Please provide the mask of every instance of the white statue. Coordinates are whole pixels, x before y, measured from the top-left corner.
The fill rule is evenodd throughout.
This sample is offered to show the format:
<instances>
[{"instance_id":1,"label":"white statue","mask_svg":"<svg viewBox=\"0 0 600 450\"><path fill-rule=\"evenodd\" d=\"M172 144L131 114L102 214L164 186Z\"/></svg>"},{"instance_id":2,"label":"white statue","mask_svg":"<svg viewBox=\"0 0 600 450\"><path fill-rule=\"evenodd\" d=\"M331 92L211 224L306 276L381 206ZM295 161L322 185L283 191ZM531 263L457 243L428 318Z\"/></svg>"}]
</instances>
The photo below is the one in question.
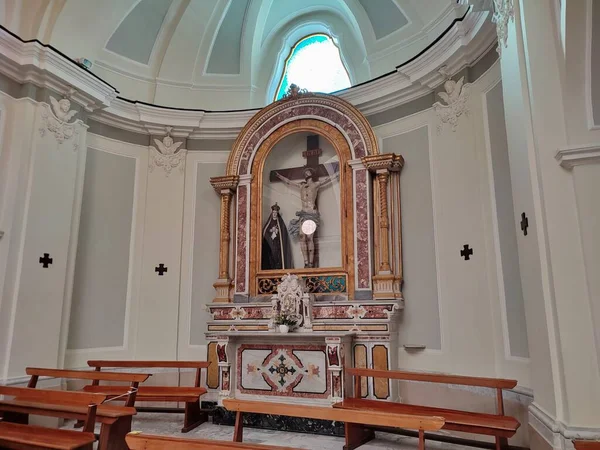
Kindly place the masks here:
<instances>
[{"instance_id":1,"label":"white statue","mask_svg":"<svg viewBox=\"0 0 600 450\"><path fill-rule=\"evenodd\" d=\"M277 294L272 296L272 315L270 325L270 329L274 329L274 321L277 316L284 316L296 322L296 327L303 331L307 331L312 330L312 302L313 296L305 292L305 288L303 280L296 275L287 274L283 276L281 282L277 287Z\"/></svg>"},{"instance_id":2,"label":"white statue","mask_svg":"<svg viewBox=\"0 0 600 450\"><path fill-rule=\"evenodd\" d=\"M433 107L441 122L438 126L438 133L440 133L444 123L448 123L451 127L452 131L456 131L459 118L463 114L468 115L469 111L467 103L469 96L469 92L470 84L464 84L464 76L457 81L450 79L446 71L441 68L440 73L448 77L444 84L445 92L439 92L438 95L446 104L439 102L434 103Z\"/></svg>"},{"instance_id":3,"label":"white statue","mask_svg":"<svg viewBox=\"0 0 600 450\"><path fill-rule=\"evenodd\" d=\"M78 112L75 110L70 110L71 103L68 99L64 98L58 101L54 97L50 96L51 103L52 105L52 109L56 118L62 122L66 123Z\"/></svg>"},{"instance_id":4,"label":"white statue","mask_svg":"<svg viewBox=\"0 0 600 450\"><path fill-rule=\"evenodd\" d=\"M183 142L174 143L173 139L170 134L173 127L167 127L167 135L162 140L154 139L157 149L152 148L149 163L149 169L152 173L155 167L162 167L167 177L169 176L174 168L179 167L181 173L183 173L185 164L186 152L185 150L177 151Z\"/></svg>"},{"instance_id":5,"label":"white statue","mask_svg":"<svg viewBox=\"0 0 600 450\"><path fill-rule=\"evenodd\" d=\"M323 187L331 183L339 177L339 172L314 182L315 171L311 168L305 168L304 173L305 181L295 182L287 178L276 172L275 175L288 186L297 188L300 192L302 210L296 212L297 218L291 220L288 229L290 235L300 239L300 245L304 260L304 268L310 268L314 267L314 234L320 223L320 216L317 206L317 198L319 190ZM311 227L302 227L306 221L311 221Z\"/></svg>"},{"instance_id":6,"label":"white statue","mask_svg":"<svg viewBox=\"0 0 600 450\"><path fill-rule=\"evenodd\" d=\"M153 139L160 152L164 155L174 155L177 150L184 142L180 142L174 143L172 137L168 134L163 138L162 142L158 139Z\"/></svg>"},{"instance_id":7,"label":"white statue","mask_svg":"<svg viewBox=\"0 0 600 450\"><path fill-rule=\"evenodd\" d=\"M42 137L48 131L53 134L59 144L60 144L78 134L74 126L77 122L68 123L78 111L70 109L71 102L66 98L58 100L50 95L51 107L47 104L43 104L41 112L41 116L43 125L38 129ZM73 145L73 150L76 151L78 147L78 140L76 139Z\"/></svg>"}]
</instances>

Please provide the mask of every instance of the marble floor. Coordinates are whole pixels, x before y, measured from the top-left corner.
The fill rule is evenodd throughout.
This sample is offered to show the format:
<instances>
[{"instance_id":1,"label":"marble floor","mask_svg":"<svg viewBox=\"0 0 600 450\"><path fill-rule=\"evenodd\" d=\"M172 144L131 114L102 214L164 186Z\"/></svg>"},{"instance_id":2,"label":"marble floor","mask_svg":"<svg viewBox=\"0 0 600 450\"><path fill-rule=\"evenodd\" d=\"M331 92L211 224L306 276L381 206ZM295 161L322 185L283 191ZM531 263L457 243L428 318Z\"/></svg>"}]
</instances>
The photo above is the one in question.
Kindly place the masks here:
<instances>
[{"instance_id":1,"label":"marble floor","mask_svg":"<svg viewBox=\"0 0 600 450\"><path fill-rule=\"evenodd\" d=\"M151 434L182 436L189 438L205 438L219 440L231 440L233 435L233 427L212 424L207 422L194 430L184 435L179 432L183 421L183 416L179 414L145 413L139 413L133 420L132 430L145 432ZM244 428L244 441L269 445L276 445L315 450L342 450L344 441L342 437L324 436L268 430ZM377 433L376 439L360 447L361 450L413 450L418 448L417 439L385 433ZM426 449L441 449L446 450L471 449L473 448L431 441L426 441ZM72 423L66 423L65 427L71 427ZM99 432L99 428L95 431Z\"/></svg>"}]
</instances>

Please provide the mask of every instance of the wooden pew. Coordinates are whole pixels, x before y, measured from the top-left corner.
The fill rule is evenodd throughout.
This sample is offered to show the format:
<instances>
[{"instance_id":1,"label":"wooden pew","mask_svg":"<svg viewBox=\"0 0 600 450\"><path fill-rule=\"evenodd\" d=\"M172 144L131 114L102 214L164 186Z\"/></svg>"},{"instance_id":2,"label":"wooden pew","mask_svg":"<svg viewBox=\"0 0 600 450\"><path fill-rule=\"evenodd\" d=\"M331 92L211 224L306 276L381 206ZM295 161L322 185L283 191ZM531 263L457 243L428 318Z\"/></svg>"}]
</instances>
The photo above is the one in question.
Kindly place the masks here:
<instances>
[{"instance_id":1,"label":"wooden pew","mask_svg":"<svg viewBox=\"0 0 600 450\"><path fill-rule=\"evenodd\" d=\"M175 437L151 435L147 435L139 432L132 432L127 435L126 440L130 450L162 450L166 449L173 450L237 450L241 449L250 450L298 450L290 447L286 447L266 445L241 443L203 439L187 439Z\"/></svg>"},{"instance_id":2,"label":"wooden pew","mask_svg":"<svg viewBox=\"0 0 600 450\"><path fill-rule=\"evenodd\" d=\"M4 417L0 424L0 448L15 449L33 448L37 449L86 450L92 450L95 441L94 428L96 418L97 406L105 400L106 396L101 394L93 394L26 388L0 386L0 395L14 397L13 400L0 400L0 413ZM60 405L65 412L71 409L86 410L83 431L62 430L30 425L27 424L29 413L35 413L42 409L52 408L52 405Z\"/></svg>"},{"instance_id":3,"label":"wooden pew","mask_svg":"<svg viewBox=\"0 0 600 450\"><path fill-rule=\"evenodd\" d=\"M345 437L346 443L345 450L352 450L357 448L374 437L374 432L370 430L364 430L363 425L396 427L419 430L419 450L425 449L425 439L424 432L442 429L444 422L444 418L440 417L421 415L412 415L392 414L385 412L345 410L328 407L310 406L269 402L262 402L233 399L223 399L223 406L230 411L236 411L236 419L234 433L234 442L243 442L243 413L267 414L345 422Z\"/></svg>"},{"instance_id":4,"label":"wooden pew","mask_svg":"<svg viewBox=\"0 0 600 450\"><path fill-rule=\"evenodd\" d=\"M443 429L470 433L495 436L496 442L496 449L507 448L508 444L507 440L515 434L520 425L516 418L504 415L503 389L511 389L517 385L517 381L513 380L464 376L380 370L359 368L345 368L346 375L354 377L354 397L345 399L341 402L334 405L334 408L345 409L355 411L385 411L390 413L406 415L436 415L444 417L445 421ZM491 388L496 390L497 415L433 407L413 405L360 398L361 377L368 377L410 381L450 384Z\"/></svg>"},{"instance_id":5,"label":"wooden pew","mask_svg":"<svg viewBox=\"0 0 600 450\"><path fill-rule=\"evenodd\" d=\"M137 393L137 401L172 402L185 402L184 419L184 424L181 432L186 433L208 420L208 413L201 410L200 397L208 391L200 386L201 376L201 371L208 368L210 362L202 361L120 361L90 360L87 365L94 367L96 371L100 372L102 368L151 368L196 369L194 386L141 386ZM124 388L119 386L99 386L96 381L83 389L88 392L102 392L107 394L111 397L123 394ZM139 411L155 411L159 412L170 411L163 408L138 408Z\"/></svg>"},{"instance_id":6,"label":"wooden pew","mask_svg":"<svg viewBox=\"0 0 600 450\"><path fill-rule=\"evenodd\" d=\"M576 450L600 450L600 441L595 441L573 440L573 443Z\"/></svg>"},{"instance_id":7,"label":"wooden pew","mask_svg":"<svg viewBox=\"0 0 600 450\"><path fill-rule=\"evenodd\" d=\"M28 387L35 388L40 376L54 378L86 380L92 380L97 382L101 381L122 382L129 382L130 384L127 388L122 390L121 394L126 398L125 402L125 406L134 406L139 383L146 381L151 375L142 373L127 373L107 372L99 373L95 371L85 371L60 369L38 368L27 367L26 374L31 376Z\"/></svg>"},{"instance_id":8,"label":"wooden pew","mask_svg":"<svg viewBox=\"0 0 600 450\"><path fill-rule=\"evenodd\" d=\"M101 427L98 450L127 450L124 436L131 431L132 416L136 414L134 404L139 383L146 381L151 374L137 373L123 373L69 370L36 368L27 368L26 373L31 376L28 387L35 388L40 376L45 377L71 379L94 380L131 383L124 394L125 406L117 406L105 404L99 405L96 412L96 421L101 423ZM57 415L67 413L60 410L60 405L53 405L53 407L35 413L49 416L66 418L81 421L85 420L84 412L80 409L68 411L69 416Z\"/></svg>"}]
</instances>

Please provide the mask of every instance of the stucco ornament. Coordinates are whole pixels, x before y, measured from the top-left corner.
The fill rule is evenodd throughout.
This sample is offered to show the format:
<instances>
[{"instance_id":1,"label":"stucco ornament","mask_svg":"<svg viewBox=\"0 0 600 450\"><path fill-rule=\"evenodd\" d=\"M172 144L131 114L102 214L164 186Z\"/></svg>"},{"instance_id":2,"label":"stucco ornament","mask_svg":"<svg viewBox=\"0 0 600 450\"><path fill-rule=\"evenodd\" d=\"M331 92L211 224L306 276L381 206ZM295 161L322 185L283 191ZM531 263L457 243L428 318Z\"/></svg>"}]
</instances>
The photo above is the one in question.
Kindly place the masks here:
<instances>
[{"instance_id":1,"label":"stucco ornament","mask_svg":"<svg viewBox=\"0 0 600 450\"><path fill-rule=\"evenodd\" d=\"M514 20L514 4L513 0L494 0L494 12L492 20L496 25L498 40L498 45L497 50L500 55L502 54L502 47L507 47L508 33L508 24L511 19Z\"/></svg>"},{"instance_id":2,"label":"stucco ornament","mask_svg":"<svg viewBox=\"0 0 600 450\"><path fill-rule=\"evenodd\" d=\"M439 135L442 131L444 123L448 123L451 127L452 131L455 132L457 128L460 116L469 114L468 103L469 94L471 83L464 84L464 77L461 77L457 82L449 78L445 81L444 86L445 92L439 92L438 94L445 103L439 102L434 103L433 108L440 120L437 129ZM440 73L447 75L441 69Z\"/></svg>"},{"instance_id":3,"label":"stucco ornament","mask_svg":"<svg viewBox=\"0 0 600 450\"><path fill-rule=\"evenodd\" d=\"M182 142L175 143L170 135L171 127L167 128L167 135L162 140L154 139L157 149L151 146L151 153L149 161L149 171L153 172L156 167L162 167L167 177L171 175L172 170L178 167L181 173L183 173L185 165L186 150L178 150L182 143Z\"/></svg>"},{"instance_id":4,"label":"stucco ornament","mask_svg":"<svg viewBox=\"0 0 600 450\"><path fill-rule=\"evenodd\" d=\"M44 103L41 114L43 126L39 128L40 135L44 136L47 130L54 134L55 138L60 144L78 134L74 126L75 122L68 123L78 111L70 109L71 102L66 98L58 100L50 95L51 106ZM77 144L74 144L74 150L77 150Z\"/></svg>"},{"instance_id":5,"label":"stucco ornament","mask_svg":"<svg viewBox=\"0 0 600 450\"><path fill-rule=\"evenodd\" d=\"M297 85L295 84L291 84L288 88L287 92L286 93L283 97L283 99L291 99L296 98L302 95L305 95L309 93L307 89L301 88Z\"/></svg>"}]
</instances>

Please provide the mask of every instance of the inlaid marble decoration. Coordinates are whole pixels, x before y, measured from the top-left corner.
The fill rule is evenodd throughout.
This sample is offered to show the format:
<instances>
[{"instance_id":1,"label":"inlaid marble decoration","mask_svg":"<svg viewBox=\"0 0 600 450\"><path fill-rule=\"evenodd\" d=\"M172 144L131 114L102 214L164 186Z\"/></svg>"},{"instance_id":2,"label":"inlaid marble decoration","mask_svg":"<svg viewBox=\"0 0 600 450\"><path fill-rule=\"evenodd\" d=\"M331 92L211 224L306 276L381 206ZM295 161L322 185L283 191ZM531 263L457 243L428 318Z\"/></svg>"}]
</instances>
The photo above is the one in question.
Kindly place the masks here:
<instances>
[{"instance_id":1,"label":"inlaid marble decoration","mask_svg":"<svg viewBox=\"0 0 600 450\"><path fill-rule=\"evenodd\" d=\"M364 138L368 132L362 123L356 119L355 113L348 108L344 108L338 100L318 95L311 95L289 102L284 102L271 108L269 114L262 116L260 120L253 122L246 135L250 137L245 143L239 161L237 173L242 174L249 173L253 157L262 141L278 128L293 119L312 118L317 118L334 125L342 130L350 144L353 154L353 158L360 158L368 154L374 154L375 149L367 148L369 144Z\"/></svg>"},{"instance_id":2,"label":"inlaid marble decoration","mask_svg":"<svg viewBox=\"0 0 600 450\"><path fill-rule=\"evenodd\" d=\"M325 350L325 346L315 345L280 345L242 344L238 350L238 383L240 392L245 394L268 395L307 398L327 398L329 394L329 388Z\"/></svg>"},{"instance_id":3,"label":"inlaid marble decoration","mask_svg":"<svg viewBox=\"0 0 600 450\"><path fill-rule=\"evenodd\" d=\"M247 217L248 195L248 186L244 185L239 185L237 193L237 210L238 218L237 231L236 284L236 293L246 293L246 281L247 245L247 240L246 236L247 230Z\"/></svg>"},{"instance_id":4,"label":"inlaid marble decoration","mask_svg":"<svg viewBox=\"0 0 600 450\"><path fill-rule=\"evenodd\" d=\"M371 284L371 278L369 256L369 239L370 239L368 206L367 173L366 169L355 170L355 184L356 198L355 202L356 212L356 261L357 265L356 269L357 289L369 289Z\"/></svg>"}]
</instances>

